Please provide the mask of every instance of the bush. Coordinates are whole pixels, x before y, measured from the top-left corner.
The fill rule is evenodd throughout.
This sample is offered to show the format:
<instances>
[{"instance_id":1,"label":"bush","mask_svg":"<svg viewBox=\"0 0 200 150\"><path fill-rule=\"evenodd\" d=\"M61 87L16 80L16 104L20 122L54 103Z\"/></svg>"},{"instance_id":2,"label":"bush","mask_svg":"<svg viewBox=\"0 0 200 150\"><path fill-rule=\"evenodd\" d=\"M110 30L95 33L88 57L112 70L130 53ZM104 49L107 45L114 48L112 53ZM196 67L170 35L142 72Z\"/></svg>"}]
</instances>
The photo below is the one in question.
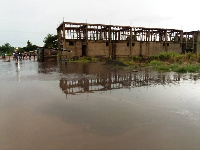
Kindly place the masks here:
<instances>
[{"instance_id":1,"label":"bush","mask_svg":"<svg viewBox=\"0 0 200 150\"><path fill-rule=\"evenodd\" d=\"M135 65L136 64L135 61L131 60L133 59L131 58L127 57L129 58L118 58L118 61L126 65Z\"/></svg>"},{"instance_id":2,"label":"bush","mask_svg":"<svg viewBox=\"0 0 200 150\"><path fill-rule=\"evenodd\" d=\"M142 57L138 56L136 56L132 57L133 62L134 61L138 61L137 62L142 60Z\"/></svg>"},{"instance_id":3,"label":"bush","mask_svg":"<svg viewBox=\"0 0 200 150\"><path fill-rule=\"evenodd\" d=\"M91 62L98 62L99 60L99 58L91 58Z\"/></svg>"},{"instance_id":4,"label":"bush","mask_svg":"<svg viewBox=\"0 0 200 150\"><path fill-rule=\"evenodd\" d=\"M150 64L153 68L154 69L158 71L170 71L170 67L165 63L161 61L154 60L150 62Z\"/></svg>"},{"instance_id":5,"label":"bush","mask_svg":"<svg viewBox=\"0 0 200 150\"><path fill-rule=\"evenodd\" d=\"M168 60L171 58L172 59L173 57L173 59L178 56L180 55L180 54L173 52L163 52L161 53L156 56L159 60L163 61L167 61Z\"/></svg>"},{"instance_id":6,"label":"bush","mask_svg":"<svg viewBox=\"0 0 200 150\"><path fill-rule=\"evenodd\" d=\"M189 72L193 73L199 71L200 69L200 65L196 65L188 64L190 65L179 66L179 67L174 69L173 71L183 73Z\"/></svg>"},{"instance_id":7,"label":"bush","mask_svg":"<svg viewBox=\"0 0 200 150\"><path fill-rule=\"evenodd\" d=\"M154 60L150 62L151 67L152 66L157 66L165 64L163 63L165 62Z\"/></svg>"},{"instance_id":8,"label":"bush","mask_svg":"<svg viewBox=\"0 0 200 150\"><path fill-rule=\"evenodd\" d=\"M174 71L175 70L179 67L179 64L175 63L176 64L172 64L168 67L170 67L170 70Z\"/></svg>"},{"instance_id":9,"label":"bush","mask_svg":"<svg viewBox=\"0 0 200 150\"><path fill-rule=\"evenodd\" d=\"M187 73L187 69L184 67L181 67L177 68L174 70L173 71L181 73Z\"/></svg>"}]
</instances>

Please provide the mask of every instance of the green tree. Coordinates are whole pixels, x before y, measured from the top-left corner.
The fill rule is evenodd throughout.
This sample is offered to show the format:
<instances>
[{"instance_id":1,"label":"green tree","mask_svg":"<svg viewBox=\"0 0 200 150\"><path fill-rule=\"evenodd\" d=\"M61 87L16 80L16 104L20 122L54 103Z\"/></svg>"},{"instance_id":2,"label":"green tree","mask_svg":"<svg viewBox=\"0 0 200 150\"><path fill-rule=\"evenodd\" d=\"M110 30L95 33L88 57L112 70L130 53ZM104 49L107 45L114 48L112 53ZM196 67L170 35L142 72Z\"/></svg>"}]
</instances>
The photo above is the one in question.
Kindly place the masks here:
<instances>
[{"instance_id":1,"label":"green tree","mask_svg":"<svg viewBox=\"0 0 200 150\"><path fill-rule=\"evenodd\" d=\"M20 53L24 53L25 50L23 46L23 48L19 47L18 50Z\"/></svg>"},{"instance_id":2,"label":"green tree","mask_svg":"<svg viewBox=\"0 0 200 150\"><path fill-rule=\"evenodd\" d=\"M14 47L13 47L8 43L3 44L5 45L0 46L0 51L4 53L11 54L12 54L13 50L14 52Z\"/></svg>"},{"instance_id":3,"label":"green tree","mask_svg":"<svg viewBox=\"0 0 200 150\"><path fill-rule=\"evenodd\" d=\"M44 44L44 47L49 48L58 48L58 40L57 35L49 34L44 38L44 42L43 40Z\"/></svg>"},{"instance_id":4,"label":"green tree","mask_svg":"<svg viewBox=\"0 0 200 150\"><path fill-rule=\"evenodd\" d=\"M32 44L28 39L27 43L27 47L31 47L32 45Z\"/></svg>"},{"instance_id":5,"label":"green tree","mask_svg":"<svg viewBox=\"0 0 200 150\"><path fill-rule=\"evenodd\" d=\"M27 52L36 50L37 46L32 44L29 40L27 41L27 46L22 48L22 49L20 49L20 51L26 51ZM23 49L23 50L22 50Z\"/></svg>"}]
</instances>

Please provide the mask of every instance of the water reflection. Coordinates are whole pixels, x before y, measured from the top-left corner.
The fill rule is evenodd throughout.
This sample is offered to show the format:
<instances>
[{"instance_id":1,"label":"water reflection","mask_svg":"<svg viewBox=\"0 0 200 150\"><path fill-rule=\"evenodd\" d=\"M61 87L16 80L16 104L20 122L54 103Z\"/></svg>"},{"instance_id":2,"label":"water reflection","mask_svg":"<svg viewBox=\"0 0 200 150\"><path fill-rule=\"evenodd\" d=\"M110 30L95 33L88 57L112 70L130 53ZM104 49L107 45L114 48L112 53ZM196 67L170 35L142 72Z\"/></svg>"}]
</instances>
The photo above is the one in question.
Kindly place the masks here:
<instances>
[{"instance_id":1,"label":"water reflection","mask_svg":"<svg viewBox=\"0 0 200 150\"><path fill-rule=\"evenodd\" d=\"M62 90L66 95L69 94L83 93L88 92L101 91L117 89L126 88L132 88L146 86L146 87L150 86L163 85L163 86L168 85L179 85L181 80L189 80L194 81L199 80L200 76L198 73L194 74L190 73L186 74L180 74L172 72L168 73L159 73L152 71L142 71L136 72L128 70L119 69L115 69L100 65L100 64L76 63L67 63L69 64L54 62L46 62L42 63L38 63L38 74L51 74L56 73L55 76L58 77L60 82L59 85Z\"/></svg>"},{"instance_id":2,"label":"water reflection","mask_svg":"<svg viewBox=\"0 0 200 150\"><path fill-rule=\"evenodd\" d=\"M128 70L111 68L97 64L69 63L45 62L43 63L26 60L19 65L14 62L6 63L0 63L1 84L0 89L1 93L0 104L0 130L1 132L0 149L56 149L84 149L93 150L97 149L110 150L123 149L124 144L129 149L199 149L200 129L200 117L199 84L200 75L198 73L194 74L160 73L149 71L143 71L135 72ZM65 94L69 95L66 101ZM18 75L21 82L14 82L19 80ZM84 148L78 147L82 144ZM88 92L86 95L81 93ZM113 90L111 92L106 90ZM89 92L95 92L91 94Z\"/></svg>"},{"instance_id":3,"label":"water reflection","mask_svg":"<svg viewBox=\"0 0 200 150\"><path fill-rule=\"evenodd\" d=\"M20 83L21 79L20 71L21 69L22 63L23 62L19 61L15 63L16 69L16 73L17 79Z\"/></svg>"},{"instance_id":4,"label":"water reflection","mask_svg":"<svg viewBox=\"0 0 200 150\"><path fill-rule=\"evenodd\" d=\"M102 74L90 75L81 76L80 78L71 79L66 77L67 78L62 78L60 81L60 87L66 95L67 94L71 94L88 92L101 91L117 89L126 88L132 88L144 86L164 85L175 84L179 84L180 79L181 79L180 75L176 74L164 74L166 73L158 74L154 74L151 72L138 72L140 73L132 72L119 72L115 70L116 71L110 71L103 75Z\"/></svg>"},{"instance_id":5,"label":"water reflection","mask_svg":"<svg viewBox=\"0 0 200 150\"><path fill-rule=\"evenodd\" d=\"M39 73L48 74L54 72L56 72L58 70L57 67L57 62L38 62L38 73L41 74Z\"/></svg>"}]
</instances>

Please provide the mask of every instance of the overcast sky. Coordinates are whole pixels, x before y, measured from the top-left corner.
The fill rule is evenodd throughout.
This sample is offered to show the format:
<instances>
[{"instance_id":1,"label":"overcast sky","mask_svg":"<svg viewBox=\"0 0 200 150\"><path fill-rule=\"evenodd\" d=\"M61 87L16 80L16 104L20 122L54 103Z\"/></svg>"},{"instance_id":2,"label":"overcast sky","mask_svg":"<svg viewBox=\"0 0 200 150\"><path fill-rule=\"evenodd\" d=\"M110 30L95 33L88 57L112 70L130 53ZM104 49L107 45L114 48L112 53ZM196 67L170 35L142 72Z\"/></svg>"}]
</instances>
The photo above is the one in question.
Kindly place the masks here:
<instances>
[{"instance_id":1,"label":"overcast sky","mask_svg":"<svg viewBox=\"0 0 200 150\"><path fill-rule=\"evenodd\" d=\"M63 20L68 22L89 23L109 24L116 25L126 25L133 26L162 28L181 29L185 31L189 31L200 30L200 0L188 0L190 1L182 0L133 0L98 0L100 1L92 0L0 0L0 46L5 43L9 43L15 47L26 47L28 39L33 45L43 46L43 41L47 34L56 34L56 28Z\"/></svg>"}]
</instances>

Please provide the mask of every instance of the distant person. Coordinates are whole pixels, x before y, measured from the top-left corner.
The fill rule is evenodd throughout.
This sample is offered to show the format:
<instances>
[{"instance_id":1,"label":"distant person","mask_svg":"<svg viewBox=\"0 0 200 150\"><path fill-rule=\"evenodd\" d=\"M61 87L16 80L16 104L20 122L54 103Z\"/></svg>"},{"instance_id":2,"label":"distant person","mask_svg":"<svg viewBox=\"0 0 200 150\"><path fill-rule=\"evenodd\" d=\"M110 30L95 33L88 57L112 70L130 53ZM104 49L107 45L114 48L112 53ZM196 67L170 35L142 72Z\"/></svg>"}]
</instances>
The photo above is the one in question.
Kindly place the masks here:
<instances>
[{"instance_id":1,"label":"distant person","mask_svg":"<svg viewBox=\"0 0 200 150\"><path fill-rule=\"evenodd\" d=\"M27 53L24 53L24 56L27 61Z\"/></svg>"},{"instance_id":2,"label":"distant person","mask_svg":"<svg viewBox=\"0 0 200 150\"><path fill-rule=\"evenodd\" d=\"M24 61L25 53L22 53L22 57Z\"/></svg>"},{"instance_id":3,"label":"distant person","mask_svg":"<svg viewBox=\"0 0 200 150\"><path fill-rule=\"evenodd\" d=\"M34 51L33 55L35 61L35 59L36 53Z\"/></svg>"},{"instance_id":4,"label":"distant person","mask_svg":"<svg viewBox=\"0 0 200 150\"><path fill-rule=\"evenodd\" d=\"M18 59L18 55L17 51L14 55L15 60L17 63Z\"/></svg>"},{"instance_id":5,"label":"distant person","mask_svg":"<svg viewBox=\"0 0 200 150\"><path fill-rule=\"evenodd\" d=\"M19 53L19 60L22 60L22 53Z\"/></svg>"},{"instance_id":6,"label":"distant person","mask_svg":"<svg viewBox=\"0 0 200 150\"><path fill-rule=\"evenodd\" d=\"M31 53L29 53L28 56L29 56L29 60L31 60Z\"/></svg>"},{"instance_id":7,"label":"distant person","mask_svg":"<svg viewBox=\"0 0 200 150\"><path fill-rule=\"evenodd\" d=\"M5 58L5 53L2 53L2 58Z\"/></svg>"}]
</instances>

